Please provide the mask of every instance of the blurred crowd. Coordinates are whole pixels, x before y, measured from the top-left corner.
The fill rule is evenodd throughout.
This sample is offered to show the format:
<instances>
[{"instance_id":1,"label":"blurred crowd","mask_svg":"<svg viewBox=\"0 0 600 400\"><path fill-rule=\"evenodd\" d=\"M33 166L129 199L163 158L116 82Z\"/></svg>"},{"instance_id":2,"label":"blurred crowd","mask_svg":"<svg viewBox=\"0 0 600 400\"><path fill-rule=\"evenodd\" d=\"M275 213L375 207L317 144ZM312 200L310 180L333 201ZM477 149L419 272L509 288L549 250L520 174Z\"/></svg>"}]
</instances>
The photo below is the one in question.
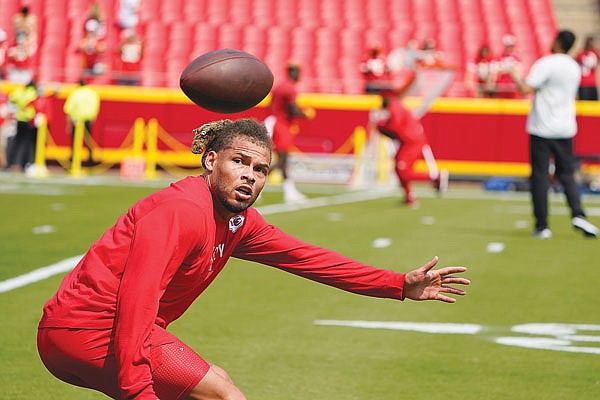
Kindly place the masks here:
<instances>
[{"instance_id":1,"label":"blurred crowd","mask_svg":"<svg viewBox=\"0 0 600 400\"><path fill-rule=\"evenodd\" d=\"M90 4L87 15L82 25L82 37L76 50L80 57L81 63L80 76L69 77L72 81L81 78L92 81L109 73L110 77L102 82L126 85L138 85L140 81L141 62L143 55L143 43L138 32L138 11L141 0L121 0L117 21L108 27L99 1L94 1ZM0 79L16 83L26 84L35 79L36 72L34 66L38 51L38 18L25 2L17 13L12 19L13 27L0 27ZM108 45L107 38L109 33L114 33L119 37L116 45Z\"/></svg>"},{"instance_id":2,"label":"blurred crowd","mask_svg":"<svg viewBox=\"0 0 600 400\"><path fill-rule=\"evenodd\" d=\"M12 36L4 29L0 28L0 80L19 85L8 93L0 90L0 168L16 172L26 172L34 167L35 154L38 131L41 125L48 126L52 125L54 116L49 101L61 88L59 83L38 82L34 62L38 52L38 17L32 12L28 4L24 3L13 17ZM110 79L103 81L121 85L139 85L143 44L137 32L139 0L121 0L118 19L113 26L107 26L100 3L96 0L90 4L87 15L82 25L82 37L77 49L81 62L80 76L70 77L79 80L79 86L70 92L66 100L64 112L71 126L71 133L74 134L76 123L81 120L84 124L84 145L87 149L87 157L83 165L96 165L92 155L92 123L98 115L99 103L98 95L87 85L110 73ZM107 46L106 39L110 29L114 29L119 37L118 46L114 49ZM107 54L115 50L116 54ZM113 60L109 68L108 61Z\"/></svg>"},{"instance_id":3,"label":"blurred crowd","mask_svg":"<svg viewBox=\"0 0 600 400\"><path fill-rule=\"evenodd\" d=\"M474 58L468 61L464 69L464 86L466 94L471 97L488 98L502 98L513 99L522 98L510 74L516 73L521 74L525 72L521 57L517 50L517 38L513 35L507 34L502 37L502 51L498 54L493 54L490 44L485 43L480 46ZM431 68L460 70L459 66L449 65L444 59L443 51L437 49L435 41L431 39L426 39L420 44L414 40L409 41L404 49L395 49L387 55L379 45L374 45L368 49L365 59L360 65L360 70L365 82L364 93L378 93L381 88L389 85L393 78L394 72L404 68ZM593 36L587 36L585 40L583 47L573 56L580 66L582 77L578 96L579 100L598 100L596 72L600 55L595 45Z\"/></svg>"}]
</instances>

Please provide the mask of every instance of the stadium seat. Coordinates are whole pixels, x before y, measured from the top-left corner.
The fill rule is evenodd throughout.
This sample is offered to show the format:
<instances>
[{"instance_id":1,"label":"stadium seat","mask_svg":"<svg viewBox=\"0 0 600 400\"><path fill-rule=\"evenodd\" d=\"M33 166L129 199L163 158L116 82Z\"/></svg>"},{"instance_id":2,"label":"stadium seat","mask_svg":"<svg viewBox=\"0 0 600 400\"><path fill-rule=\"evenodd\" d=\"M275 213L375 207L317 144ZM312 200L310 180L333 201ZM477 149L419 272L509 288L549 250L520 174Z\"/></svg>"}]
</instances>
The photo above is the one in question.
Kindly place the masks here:
<instances>
[{"instance_id":1,"label":"stadium seat","mask_svg":"<svg viewBox=\"0 0 600 400\"><path fill-rule=\"evenodd\" d=\"M182 18L183 6L183 0L170 0L168 1L162 1L160 5L159 12L159 16L161 21L167 24L181 22Z\"/></svg>"},{"instance_id":2,"label":"stadium seat","mask_svg":"<svg viewBox=\"0 0 600 400\"><path fill-rule=\"evenodd\" d=\"M143 25L150 23L160 21L160 7L162 0L144 0L143 5L139 10L138 15L140 23Z\"/></svg>"},{"instance_id":3,"label":"stadium seat","mask_svg":"<svg viewBox=\"0 0 600 400\"><path fill-rule=\"evenodd\" d=\"M197 0L193 1L184 1L183 4L182 14L181 17L186 21L196 23L204 16L207 14L206 7L206 1L202 0ZM201 21L204 23L205 21Z\"/></svg>"},{"instance_id":4,"label":"stadium seat","mask_svg":"<svg viewBox=\"0 0 600 400\"><path fill-rule=\"evenodd\" d=\"M248 0L230 0L229 11L229 15L228 19L232 24L242 26L246 25L250 25L253 20L252 13L252 2Z\"/></svg>"},{"instance_id":5,"label":"stadium seat","mask_svg":"<svg viewBox=\"0 0 600 400\"><path fill-rule=\"evenodd\" d=\"M241 49L252 54L261 59L265 56L266 52L266 29L255 25L248 25L243 28L242 35L242 45Z\"/></svg>"},{"instance_id":6,"label":"stadium seat","mask_svg":"<svg viewBox=\"0 0 600 400\"><path fill-rule=\"evenodd\" d=\"M226 23L229 19L229 9L227 1L207 1L206 8L205 21L210 21L210 23L214 25L218 25Z\"/></svg>"},{"instance_id":7,"label":"stadium seat","mask_svg":"<svg viewBox=\"0 0 600 400\"><path fill-rule=\"evenodd\" d=\"M47 1L42 1L39 3L43 6L43 10L41 14L39 12L37 15L45 19L51 18L56 16L60 16L63 20L68 13L68 0L55 0L49 1L45 0ZM34 13L37 7L32 7Z\"/></svg>"},{"instance_id":8,"label":"stadium seat","mask_svg":"<svg viewBox=\"0 0 600 400\"><path fill-rule=\"evenodd\" d=\"M275 6L273 0L254 0L253 6L251 10L253 25L260 27L265 27L272 26L275 22Z\"/></svg>"},{"instance_id":9,"label":"stadium seat","mask_svg":"<svg viewBox=\"0 0 600 400\"><path fill-rule=\"evenodd\" d=\"M218 36L217 40L219 48L232 48L236 49L240 48L242 44L241 29L240 27L235 25L230 24L226 24L221 26L218 30Z\"/></svg>"},{"instance_id":10,"label":"stadium seat","mask_svg":"<svg viewBox=\"0 0 600 400\"><path fill-rule=\"evenodd\" d=\"M68 11L66 16L70 19L80 18L83 16L87 16L89 9L89 5L87 1L75 0L69 0L67 8Z\"/></svg>"}]
</instances>

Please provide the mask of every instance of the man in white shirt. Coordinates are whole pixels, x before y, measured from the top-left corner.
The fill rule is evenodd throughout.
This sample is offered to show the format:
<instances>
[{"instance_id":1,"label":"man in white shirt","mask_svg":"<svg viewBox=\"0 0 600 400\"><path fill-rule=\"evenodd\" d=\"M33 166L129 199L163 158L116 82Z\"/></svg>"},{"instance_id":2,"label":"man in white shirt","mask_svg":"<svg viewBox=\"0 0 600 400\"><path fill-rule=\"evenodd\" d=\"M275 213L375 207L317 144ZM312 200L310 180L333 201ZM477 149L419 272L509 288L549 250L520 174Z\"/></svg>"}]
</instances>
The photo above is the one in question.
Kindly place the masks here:
<instances>
[{"instance_id":1,"label":"man in white shirt","mask_svg":"<svg viewBox=\"0 0 600 400\"><path fill-rule=\"evenodd\" d=\"M548 193L550 182L549 165L551 155L555 159L555 175L563 186L571 214L573 227L583 232L585 236L595 237L600 233L599 229L588 221L582 208L577 184L574 177L575 165L573 150L573 138L577 132L575 101L581 77L580 69L576 61L567 54L575 41L575 35L570 31L563 30L558 33L552 45L552 54L542 57L533 64L524 81L517 70L513 71L512 76L520 92L524 95L534 93L533 103L527 120L526 129L530 136L531 191L534 215L536 223L533 236L542 239L552 238L552 233L548 226Z\"/></svg>"}]
</instances>

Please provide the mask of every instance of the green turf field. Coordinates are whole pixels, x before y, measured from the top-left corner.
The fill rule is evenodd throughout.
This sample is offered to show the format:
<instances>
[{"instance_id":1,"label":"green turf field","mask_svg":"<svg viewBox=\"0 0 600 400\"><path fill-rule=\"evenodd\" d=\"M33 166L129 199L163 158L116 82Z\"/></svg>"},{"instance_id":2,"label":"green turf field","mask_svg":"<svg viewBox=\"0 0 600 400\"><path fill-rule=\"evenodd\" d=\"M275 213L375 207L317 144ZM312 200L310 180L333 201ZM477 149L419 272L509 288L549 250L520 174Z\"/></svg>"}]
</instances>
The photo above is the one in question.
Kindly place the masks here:
<instances>
[{"instance_id":1,"label":"green turf field","mask_svg":"<svg viewBox=\"0 0 600 400\"><path fill-rule=\"evenodd\" d=\"M421 207L416 210L400 207L400 196L383 194L365 202L345 195L342 188L304 187L312 198L327 197L330 201L298 211L276 206L282 195L274 188L264 194L260 206L268 221L305 240L335 250L369 264L403 271L418 267L437 254L441 265L466 265L472 282L467 295L454 304L373 299L350 294L292 276L271 268L233 259L219 278L170 329L207 359L224 367L250 399L346 400L353 399L600 399L600 240L586 239L571 229L562 197L553 197L551 222L554 238L545 242L531 238L530 200L526 194L489 194L476 187L452 187L445 198L430 197L429 189L419 188ZM0 282L82 253L136 200L152 192L167 182L157 182L153 187L130 185L82 185L72 180L29 181L7 174L0 176L0 267ZM53 378L42 366L35 348L36 327L43 303L56 291L63 273L44 280L0 294L0 317L3 322L0 338L0 399L101 399L106 397L91 391L72 387ZM314 324L316 320L412 322L416 325L397 324L393 330ZM583 197L591 221L600 225L600 197ZM445 333L449 328L476 327L474 333ZM496 253L487 251L490 243L502 243L505 249ZM442 333L422 332L434 322ZM497 341L523 343L530 347L508 346ZM515 326L534 323L543 325L525 325L520 332L510 331Z\"/></svg>"}]
</instances>

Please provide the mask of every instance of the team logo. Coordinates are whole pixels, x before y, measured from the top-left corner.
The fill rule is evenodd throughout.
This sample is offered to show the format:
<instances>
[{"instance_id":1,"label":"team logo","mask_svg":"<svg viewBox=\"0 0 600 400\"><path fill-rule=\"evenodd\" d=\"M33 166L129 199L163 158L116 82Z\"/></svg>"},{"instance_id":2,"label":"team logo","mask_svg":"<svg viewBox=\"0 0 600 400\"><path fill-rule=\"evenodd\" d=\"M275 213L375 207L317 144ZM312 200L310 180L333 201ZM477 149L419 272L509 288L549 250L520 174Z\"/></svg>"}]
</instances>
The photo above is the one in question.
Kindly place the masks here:
<instances>
[{"instance_id":1,"label":"team logo","mask_svg":"<svg viewBox=\"0 0 600 400\"><path fill-rule=\"evenodd\" d=\"M229 230L233 233L235 233L243 224L245 220L245 218L244 217L240 215L236 215L229 220Z\"/></svg>"}]
</instances>

